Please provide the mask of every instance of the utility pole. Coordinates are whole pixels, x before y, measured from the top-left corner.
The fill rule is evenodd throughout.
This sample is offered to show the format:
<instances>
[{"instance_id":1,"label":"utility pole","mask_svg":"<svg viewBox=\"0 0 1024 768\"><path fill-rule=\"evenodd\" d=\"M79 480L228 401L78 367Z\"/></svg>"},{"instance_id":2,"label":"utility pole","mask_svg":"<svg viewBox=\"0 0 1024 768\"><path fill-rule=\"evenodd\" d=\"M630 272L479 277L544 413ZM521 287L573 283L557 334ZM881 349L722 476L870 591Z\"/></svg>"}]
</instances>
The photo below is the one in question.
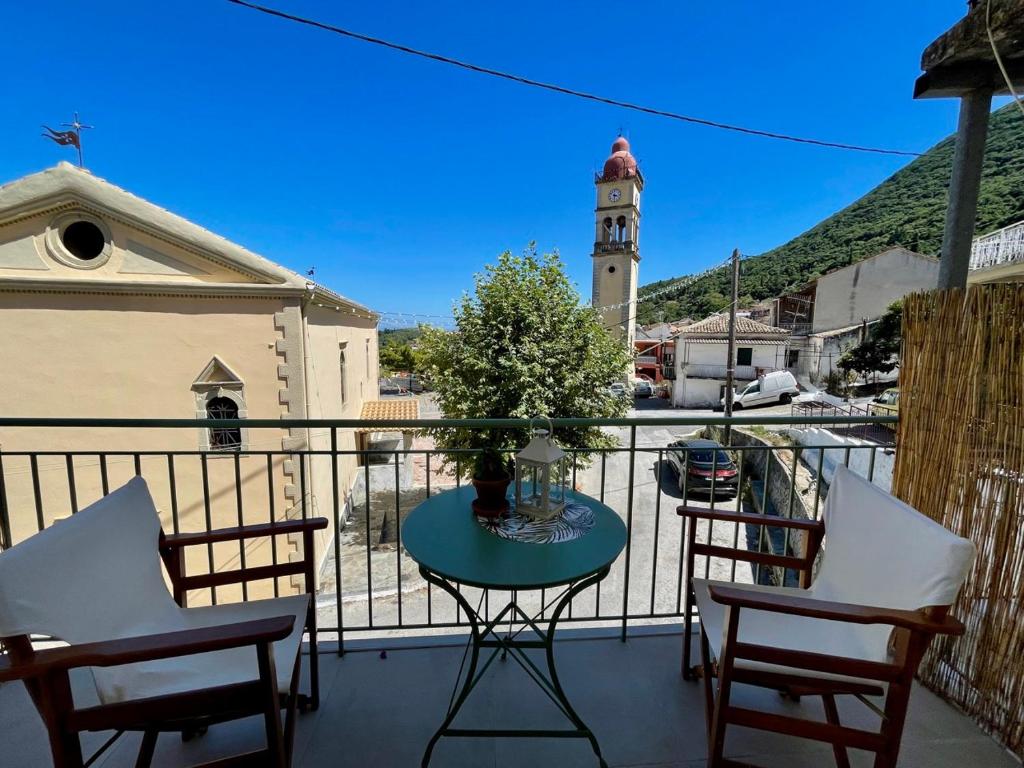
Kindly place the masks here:
<instances>
[{"instance_id":1,"label":"utility pole","mask_svg":"<svg viewBox=\"0 0 1024 768\"><path fill-rule=\"evenodd\" d=\"M740 254L739 249L734 249L731 259L732 263L732 279L731 298L729 314L725 401L724 410L726 419L731 419L733 412L734 384L735 372L735 347L737 307L739 288L739 272ZM731 444L731 426L727 423L725 427L725 437L727 446Z\"/></svg>"}]
</instances>

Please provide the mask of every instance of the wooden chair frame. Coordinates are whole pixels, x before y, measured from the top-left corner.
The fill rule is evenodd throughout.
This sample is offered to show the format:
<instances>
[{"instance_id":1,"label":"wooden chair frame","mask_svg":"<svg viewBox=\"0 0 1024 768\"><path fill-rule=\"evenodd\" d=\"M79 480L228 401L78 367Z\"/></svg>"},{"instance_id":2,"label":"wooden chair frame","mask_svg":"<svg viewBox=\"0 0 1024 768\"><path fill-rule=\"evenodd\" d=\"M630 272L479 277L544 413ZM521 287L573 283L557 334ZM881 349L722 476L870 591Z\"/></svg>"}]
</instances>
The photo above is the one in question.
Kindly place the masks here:
<instances>
[{"instance_id":1,"label":"wooden chair frame","mask_svg":"<svg viewBox=\"0 0 1024 768\"><path fill-rule=\"evenodd\" d=\"M263 714L267 742L264 749L204 764L205 768L258 765L285 768L290 767L296 709L316 709L319 704L319 675L316 636L314 531L326 528L329 522L323 517L213 530L199 533L160 534L159 553L168 569L175 601L185 608L189 590L302 574L309 599L304 628L310 636L310 695L298 694L301 663L301 642L295 659L274 659L273 643L290 635L296 619L289 615L138 637L35 650L26 634L0 639L9 653L0 659L0 682L22 679L47 729L55 768L84 768L79 732L87 731L143 731L136 768L149 767L160 732L199 733L212 724ZM135 700L77 708L72 697L70 670L85 667L105 667L191 655L247 646L255 647L259 675L257 680ZM303 558L298 561L190 576L185 573L183 550L190 546L298 533L303 535ZM294 667L288 692L278 692L276 664L288 663ZM285 723L281 722L281 708L286 710Z\"/></svg>"},{"instance_id":2,"label":"wooden chair frame","mask_svg":"<svg viewBox=\"0 0 1024 768\"><path fill-rule=\"evenodd\" d=\"M810 587L814 565L826 532L824 522L709 510L681 505L676 512L685 519L687 543L685 613L682 672L685 679L704 678L709 768L727 768L748 765L723 757L726 728L730 724L831 743L837 768L849 768L848 747L875 752L874 768L896 767L913 679L921 659L935 635L960 635L965 627L947 614L948 606L935 606L913 611L847 604L717 585L708 587L712 600L725 606L722 646L714 665L704 624L700 623L701 665L690 669L691 633L688 623L695 600L692 582L695 556L702 555L797 570L802 588ZM859 624L885 624L893 627L891 660L882 663L818 653L791 650L739 642L737 633L743 608L789 615ZM776 555L696 542L696 528L699 520L779 527L806 533L803 555ZM732 683L743 683L777 690L798 700L801 695L822 696L826 722L769 713L733 706L730 701ZM879 732L843 726L839 719L835 695L885 695ZM792 674L736 667L738 659L807 670L812 674ZM813 674L817 672L860 678L868 683L844 682Z\"/></svg>"}]
</instances>

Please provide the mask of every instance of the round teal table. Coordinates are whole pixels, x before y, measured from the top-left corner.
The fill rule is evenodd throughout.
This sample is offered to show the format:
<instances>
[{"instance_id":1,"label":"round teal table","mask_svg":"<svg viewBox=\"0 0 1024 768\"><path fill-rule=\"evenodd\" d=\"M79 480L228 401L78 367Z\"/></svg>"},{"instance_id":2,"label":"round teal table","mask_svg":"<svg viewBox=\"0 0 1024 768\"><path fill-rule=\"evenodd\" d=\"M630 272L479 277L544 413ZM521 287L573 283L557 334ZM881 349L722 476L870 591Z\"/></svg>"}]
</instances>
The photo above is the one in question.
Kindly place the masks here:
<instances>
[{"instance_id":1,"label":"round teal table","mask_svg":"<svg viewBox=\"0 0 1024 768\"><path fill-rule=\"evenodd\" d=\"M426 747L421 766L428 766L435 745L442 736L472 737L575 737L588 739L602 767L606 765L596 738L570 705L555 670L554 633L562 613L577 594L603 580L626 544L627 533L623 521L612 509L592 498L576 492L568 492L568 501L588 506L594 513L594 525L576 539L551 543L530 543L502 538L479 522L469 507L477 492L471 485L430 496L410 513L402 527L402 545L418 564L422 578L451 595L470 620L471 633L446 717ZM510 657L518 663L570 721L572 729L472 729L451 727L455 717L474 687L498 654L503 661ZM513 598L494 618L483 617L459 590L462 585L510 592ZM519 592L562 587L549 618L528 614L518 605ZM547 672L527 657L526 649L544 649ZM498 627L520 624L518 631L501 634ZM518 636L529 627L538 639L522 639ZM491 649L490 657L480 665L480 650ZM463 678L467 655L470 663Z\"/></svg>"}]
</instances>

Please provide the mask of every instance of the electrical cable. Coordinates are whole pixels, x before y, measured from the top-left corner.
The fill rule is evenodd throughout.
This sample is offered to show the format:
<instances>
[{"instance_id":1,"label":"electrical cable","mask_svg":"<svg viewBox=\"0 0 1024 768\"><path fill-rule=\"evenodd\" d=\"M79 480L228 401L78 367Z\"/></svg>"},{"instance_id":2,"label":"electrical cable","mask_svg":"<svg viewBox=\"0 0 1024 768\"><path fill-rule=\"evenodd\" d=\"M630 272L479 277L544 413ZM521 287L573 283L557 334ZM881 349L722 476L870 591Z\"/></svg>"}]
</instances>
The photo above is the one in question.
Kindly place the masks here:
<instances>
[{"instance_id":1,"label":"electrical cable","mask_svg":"<svg viewBox=\"0 0 1024 768\"><path fill-rule=\"evenodd\" d=\"M795 136L719 122L627 102L569 88L474 64L447 56L417 49L307 18L288 13L244 0L227 0L227 2L258 12L407 54L450 65L474 72L558 93L629 110L703 126L767 138L837 149L897 156L920 157L922 153L849 144Z\"/></svg>"},{"instance_id":2,"label":"electrical cable","mask_svg":"<svg viewBox=\"0 0 1024 768\"><path fill-rule=\"evenodd\" d=\"M994 37L992 33L990 22L991 0L987 0L985 21L987 34L996 62L1010 93L1022 115L1024 115L1024 106L1019 95L1015 91L1012 81L1006 69L996 45Z\"/></svg>"}]
</instances>

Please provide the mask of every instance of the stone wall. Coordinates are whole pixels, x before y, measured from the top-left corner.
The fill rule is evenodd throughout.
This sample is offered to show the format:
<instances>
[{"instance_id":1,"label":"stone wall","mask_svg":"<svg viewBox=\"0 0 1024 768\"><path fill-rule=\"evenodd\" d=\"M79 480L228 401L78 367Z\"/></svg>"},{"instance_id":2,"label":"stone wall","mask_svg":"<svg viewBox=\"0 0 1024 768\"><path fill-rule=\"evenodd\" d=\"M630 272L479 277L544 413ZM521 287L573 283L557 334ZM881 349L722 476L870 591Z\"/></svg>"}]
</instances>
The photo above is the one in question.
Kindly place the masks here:
<instances>
[{"instance_id":1,"label":"stone wall","mask_svg":"<svg viewBox=\"0 0 1024 768\"><path fill-rule=\"evenodd\" d=\"M795 490L793 483L794 456L791 450L777 448L770 440L734 427L731 431L731 447L736 448L748 447L752 450L742 451L744 478L764 481L767 476L767 507L773 514L800 519L813 519L816 488L815 479L805 466L797 460ZM762 528L754 535L764 537L759 547L774 554L799 554L805 550L802 532L791 532L788 541L788 552L783 552L787 540L783 529L769 527ZM795 572L782 573L782 569L772 569L771 583L796 586ZM724 444L724 429L713 425L707 429L707 436ZM761 494L752 493L755 509L760 513L764 513Z\"/></svg>"}]
</instances>

